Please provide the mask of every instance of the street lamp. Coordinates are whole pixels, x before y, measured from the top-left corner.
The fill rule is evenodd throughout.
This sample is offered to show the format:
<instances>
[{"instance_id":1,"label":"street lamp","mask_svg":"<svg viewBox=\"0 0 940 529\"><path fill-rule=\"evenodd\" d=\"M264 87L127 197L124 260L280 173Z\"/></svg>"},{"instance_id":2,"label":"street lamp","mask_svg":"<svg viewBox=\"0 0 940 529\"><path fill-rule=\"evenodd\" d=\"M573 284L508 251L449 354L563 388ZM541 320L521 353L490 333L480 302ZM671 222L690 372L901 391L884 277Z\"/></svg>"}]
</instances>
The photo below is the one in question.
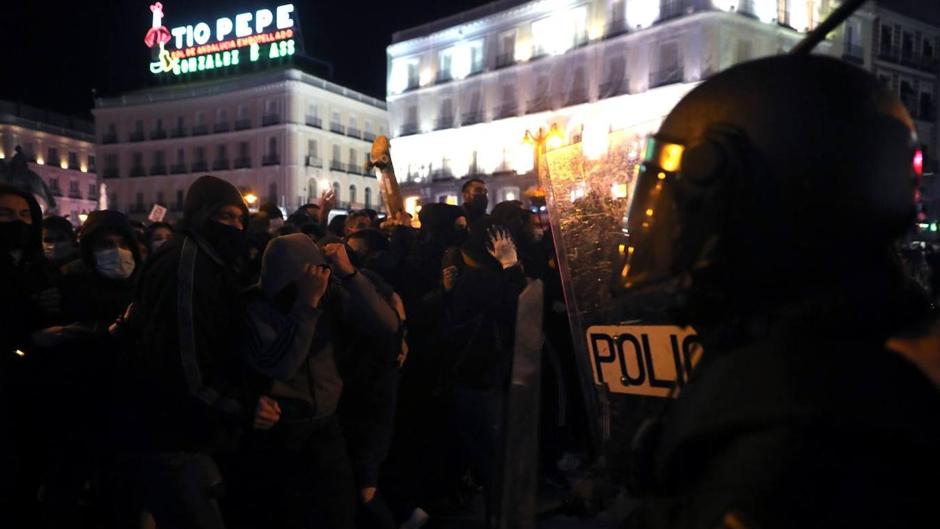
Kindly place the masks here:
<instances>
[{"instance_id":1,"label":"street lamp","mask_svg":"<svg viewBox=\"0 0 940 529\"><path fill-rule=\"evenodd\" d=\"M258 196L252 192L249 192L244 195L244 199L248 206L250 207L254 207L258 200Z\"/></svg>"}]
</instances>

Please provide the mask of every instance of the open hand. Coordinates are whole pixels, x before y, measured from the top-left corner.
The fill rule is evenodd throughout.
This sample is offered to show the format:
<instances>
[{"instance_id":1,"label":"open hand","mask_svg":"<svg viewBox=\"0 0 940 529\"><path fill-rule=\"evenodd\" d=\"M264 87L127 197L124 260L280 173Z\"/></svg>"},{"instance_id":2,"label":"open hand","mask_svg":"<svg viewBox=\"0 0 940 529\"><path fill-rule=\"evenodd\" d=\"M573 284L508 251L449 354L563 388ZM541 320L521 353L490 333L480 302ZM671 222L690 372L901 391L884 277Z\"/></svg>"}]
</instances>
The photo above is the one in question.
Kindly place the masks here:
<instances>
[{"instance_id":1,"label":"open hand","mask_svg":"<svg viewBox=\"0 0 940 529\"><path fill-rule=\"evenodd\" d=\"M505 269L518 264L518 256L515 244L511 236L506 230L496 228L491 231L487 248L489 252L501 265Z\"/></svg>"}]
</instances>

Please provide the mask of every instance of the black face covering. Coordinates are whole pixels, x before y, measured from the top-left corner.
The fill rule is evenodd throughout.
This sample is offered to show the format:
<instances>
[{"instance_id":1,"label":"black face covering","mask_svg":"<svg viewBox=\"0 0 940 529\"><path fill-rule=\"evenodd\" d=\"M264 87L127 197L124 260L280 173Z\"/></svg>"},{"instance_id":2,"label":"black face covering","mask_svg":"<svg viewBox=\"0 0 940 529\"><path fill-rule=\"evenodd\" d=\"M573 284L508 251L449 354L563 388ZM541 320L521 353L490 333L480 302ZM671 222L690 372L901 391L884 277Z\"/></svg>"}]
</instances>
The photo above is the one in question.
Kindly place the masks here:
<instances>
[{"instance_id":1,"label":"black face covering","mask_svg":"<svg viewBox=\"0 0 940 529\"><path fill-rule=\"evenodd\" d=\"M32 230L30 225L20 220L5 222L0 222L0 251L7 252L25 249L28 245Z\"/></svg>"},{"instance_id":2,"label":"black face covering","mask_svg":"<svg viewBox=\"0 0 940 529\"><path fill-rule=\"evenodd\" d=\"M224 262L231 263L238 259L247 256L248 245L246 233L235 227L210 220L205 223L203 230L203 235Z\"/></svg>"},{"instance_id":3,"label":"black face covering","mask_svg":"<svg viewBox=\"0 0 940 529\"><path fill-rule=\"evenodd\" d=\"M488 197L484 195L478 195L473 197L470 201L465 202L464 207L469 216L468 220L473 220L482 217L486 212L488 205Z\"/></svg>"}]
</instances>

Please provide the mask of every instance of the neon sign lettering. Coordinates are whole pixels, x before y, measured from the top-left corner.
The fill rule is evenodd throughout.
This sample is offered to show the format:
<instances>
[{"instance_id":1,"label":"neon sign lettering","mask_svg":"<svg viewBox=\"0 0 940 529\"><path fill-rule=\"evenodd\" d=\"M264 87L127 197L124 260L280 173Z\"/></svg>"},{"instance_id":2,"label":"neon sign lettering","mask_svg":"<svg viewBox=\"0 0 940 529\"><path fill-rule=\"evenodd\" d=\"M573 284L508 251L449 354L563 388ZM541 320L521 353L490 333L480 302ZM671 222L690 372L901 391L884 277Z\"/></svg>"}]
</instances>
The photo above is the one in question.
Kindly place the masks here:
<instances>
[{"instance_id":1,"label":"neon sign lettering","mask_svg":"<svg viewBox=\"0 0 940 529\"><path fill-rule=\"evenodd\" d=\"M150 6L153 15L151 27L144 38L145 45L153 50L156 59L150 63L150 71L155 74L171 73L177 75L235 66L245 62L275 59L294 55L296 51L294 36L294 5L286 4L276 7L273 12L269 9L260 9L252 13L243 13L217 19L214 24L204 22L167 29L162 22L164 15L162 3L157 2Z\"/></svg>"}]
</instances>

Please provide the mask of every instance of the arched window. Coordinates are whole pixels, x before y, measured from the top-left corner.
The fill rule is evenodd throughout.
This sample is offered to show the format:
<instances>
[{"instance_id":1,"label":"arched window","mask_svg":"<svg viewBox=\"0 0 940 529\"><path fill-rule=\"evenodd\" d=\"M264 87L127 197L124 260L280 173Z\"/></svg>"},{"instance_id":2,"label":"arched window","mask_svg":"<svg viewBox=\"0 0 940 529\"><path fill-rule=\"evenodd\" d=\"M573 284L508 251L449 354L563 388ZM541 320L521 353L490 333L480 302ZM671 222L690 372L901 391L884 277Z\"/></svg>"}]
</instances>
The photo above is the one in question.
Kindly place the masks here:
<instances>
[{"instance_id":1,"label":"arched window","mask_svg":"<svg viewBox=\"0 0 940 529\"><path fill-rule=\"evenodd\" d=\"M338 182L334 182L332 186L335 197L337 203L338 205L341 201L340 185Z\"/></svg>"},{"instance_id":2,"label":"arched window","mask_svg":"<svg viewBox=\"0 0 940 529\"><path fill-rule=\"evenodd\" d=\"M349 193L348 200L350 204L351 205L357 201L357 190L355 185L350 185L349 188Z\"/></svg>"},{"instance_id":3,"label":"arched window","mask_svg":"<svg viewBox=\"0 0 940 529\"><path fill-rule=\"evenodd\" d=\"M318 184L316 178L310 178L308 182L308 202L315 202L319 196L318 189Z\"/></svg>"},{"instance_id":4,"label":"arched window","mask_svg":"<svg viewBox=\"0 0 940 529\"><path fill-rule=\"evenodd\" d=\"M372 192L371 188L367 187L364 190L364 207L368 209L372 209Z\"/></svg>"}]
</instances>

